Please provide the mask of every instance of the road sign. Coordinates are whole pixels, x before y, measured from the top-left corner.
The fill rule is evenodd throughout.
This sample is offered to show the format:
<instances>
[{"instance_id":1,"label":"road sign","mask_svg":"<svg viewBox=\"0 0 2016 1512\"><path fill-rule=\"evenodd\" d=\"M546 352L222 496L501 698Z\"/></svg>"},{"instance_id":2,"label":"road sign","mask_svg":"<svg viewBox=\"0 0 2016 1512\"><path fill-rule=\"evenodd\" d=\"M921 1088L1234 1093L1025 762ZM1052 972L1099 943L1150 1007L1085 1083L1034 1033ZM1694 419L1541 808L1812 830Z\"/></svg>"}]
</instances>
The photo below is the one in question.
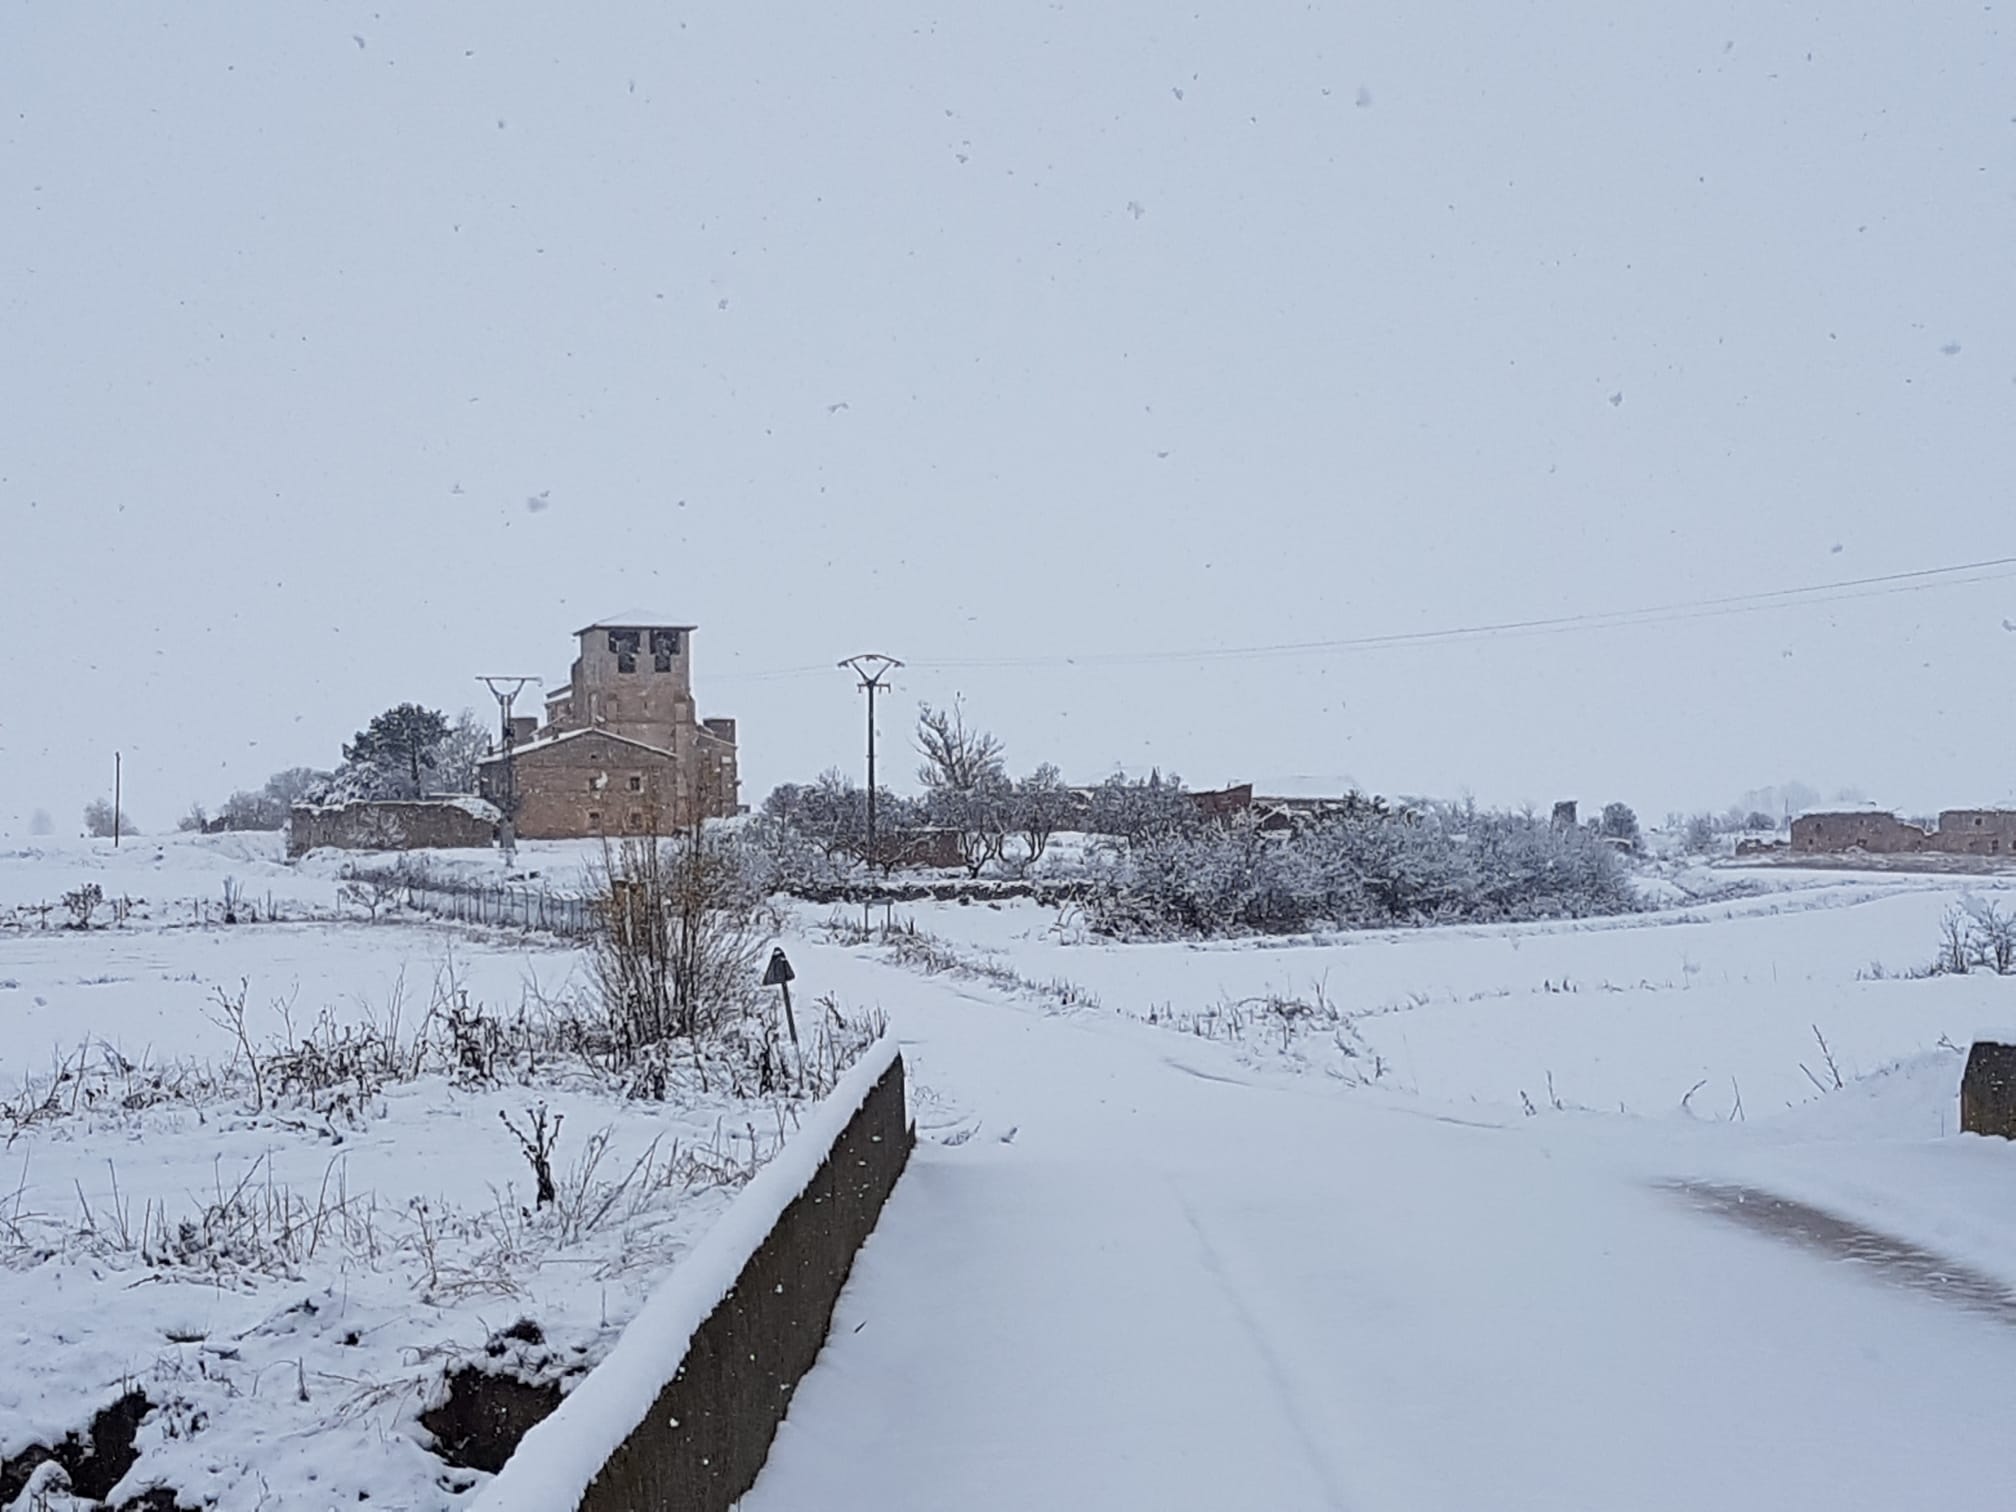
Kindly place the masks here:
<instances>
[{"instance_id":1,"label":"road sign","mask_svg":"<svg viewBox=\"0 0 2016 1512\"><path fill-rule=\"evenodd\" d=\"M773 951L761 983L762 987L781 986L796 979L795 973L782 948L777 946Z\"/></svg>"}]
</instances>

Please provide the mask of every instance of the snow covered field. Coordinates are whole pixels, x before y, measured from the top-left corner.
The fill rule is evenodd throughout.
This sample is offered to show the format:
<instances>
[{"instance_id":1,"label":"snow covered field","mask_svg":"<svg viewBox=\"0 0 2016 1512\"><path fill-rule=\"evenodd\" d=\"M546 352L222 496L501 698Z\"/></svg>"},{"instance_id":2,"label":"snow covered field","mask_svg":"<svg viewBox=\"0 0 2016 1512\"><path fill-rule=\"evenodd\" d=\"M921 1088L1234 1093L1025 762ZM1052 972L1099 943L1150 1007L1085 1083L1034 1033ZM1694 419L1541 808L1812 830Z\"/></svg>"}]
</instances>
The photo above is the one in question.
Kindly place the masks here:
<instances>
[{"instance_id":1,"label":"snow covered field","mask_svg":"<svg viewBox=\"0 0 2016 1512\"><path fill-rule=\"evenodd\" d=\"M800 1395L752 1507L1663 1505L1907 1506L1957 1491L2016 1416L1979 1388L2006 1375L2014 1345L1980 1301L2016 1294L2016 1154L1953 1130L1960 1053L1977 1030L2016 1024L2016 978L1925 977L1947 909L2009 885L1996 879L1711 870L1655 878L1656 912L1608 920L1191 945L1098 940L1068 909L931 902L872 910L799 906L786 931L805 996L888 1013L909 1057L922 1145L842 1303L842 1328ZM417 1420L450 1364L501 1361L571 1384L791 1125L760 1099L686 1085L672 1104L639 1103L580 1067L537 1078L391 1077L250 1092L217 993L244 996L255 1031L324 1044L384 1031L396 993L405 1037L459 992L521 1023L581 984L580 956L550 939L365 918L339 898L340 857L287 866L258 840L214 836L108 853L75 845L0 855L0 1086L12 1110L0 1197L0 1342L29 1368L0 1379L0 1457L77 1427L130 1381L159 1401L122 1497L165 1477L218 1505L453 1507L483 1475L442 1466ZM566 1211L529 1216L527 1163L499 1122L542 1102L567 1118L557 1160ZM90 878L135 904L123 925L73 933L20 911ZM205 914L227 874L276 922L225 926ZM568 846L519 860L556 886L577 885L594 858ZM495 877L495 856L428 856L436 870ZM1930 1467L1906 1449L1936 1430L1954 1447ZM538 1344L502 1336L523 1317L538 1322Z\"/></svg>"},{"instance_id":2,"label":"snow covered field","mask_svg":"<svg viewBox=\"0 0 2016 1512\"><path fill-rule=\"evenodd\" d=\"M602 1356L657 1283L797 1125L802 1100L765 1091L733 1058L662 1067L660 1084L568 1049L571 1000L585 984L580 953L551 940L364 917L341 903L331 875L281 864L275 837L187 837L158 843L15 848L0 857L0 1348L0 1461L78 1430L130 1386L154 1404L115 1502L166 1482L190 1505L447 1507L484 1476L437 1459L418 1415L440 1397L444 1373L469 1364L568 1386ZM88 880L132 907L75 931L35 907ZM553 1204L535 1204L533 1170L517 1139L542 1109L555 1124ZM812 1035L833 1058L852 1054L862 1036L854 1027ZM243 885L237 924L221 924L224 875Z\"/></svg>"}]
</instances>

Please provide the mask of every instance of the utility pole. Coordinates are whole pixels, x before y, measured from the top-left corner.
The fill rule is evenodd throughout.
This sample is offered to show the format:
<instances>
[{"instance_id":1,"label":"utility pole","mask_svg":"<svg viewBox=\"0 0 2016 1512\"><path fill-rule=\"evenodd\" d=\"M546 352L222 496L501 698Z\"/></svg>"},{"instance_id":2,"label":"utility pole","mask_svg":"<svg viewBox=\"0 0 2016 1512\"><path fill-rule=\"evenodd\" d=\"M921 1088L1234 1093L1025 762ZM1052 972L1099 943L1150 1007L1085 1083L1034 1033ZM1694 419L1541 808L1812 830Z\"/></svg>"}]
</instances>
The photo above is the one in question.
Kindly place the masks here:
<instances>
[{"instance_id":1,"label":"utility pole","mask_svg":"<svg viewBox=\"0 0 2016 1512\"><path fill-rule=\"evenodd\" d=\"M119 844L120 832L123 826L122 819L123 754L115 751L115 784L113 836L113 848L117 848Z\"/></svg>"},{"instance_id":2,"label":"utility pole","mask_svg":"<svg viewBox=\"0 0 2016 1512\"><path fill-rule=\"evenodd\" d=\"M529 684L539 681L537 677L503 676L481 676L478 680L482 681L496 699L500 708L501 750L503 757L503 775L497 795L498 806L503 815L499 836L500 850L507 863L515 856L515 820L518 806L515 776L515 738L512 721L512 711L515 698Z\"/></svg>"},{"instance_id":3,"label":"utility pole","mask_svg":"<svg viewBox=\"0 0 2016 1512\"><path fill-rule=\"evenodd\" d=\"M876 653L866 653L843 660L838 664L841 669L853 671L859 679L859 685L867 694L868 739L867 744L867 856L872 870L878 857L876 828L876 744L875 705L876 697L888 673L905 665L899 660Z\"/></svg>"}]
</instances>

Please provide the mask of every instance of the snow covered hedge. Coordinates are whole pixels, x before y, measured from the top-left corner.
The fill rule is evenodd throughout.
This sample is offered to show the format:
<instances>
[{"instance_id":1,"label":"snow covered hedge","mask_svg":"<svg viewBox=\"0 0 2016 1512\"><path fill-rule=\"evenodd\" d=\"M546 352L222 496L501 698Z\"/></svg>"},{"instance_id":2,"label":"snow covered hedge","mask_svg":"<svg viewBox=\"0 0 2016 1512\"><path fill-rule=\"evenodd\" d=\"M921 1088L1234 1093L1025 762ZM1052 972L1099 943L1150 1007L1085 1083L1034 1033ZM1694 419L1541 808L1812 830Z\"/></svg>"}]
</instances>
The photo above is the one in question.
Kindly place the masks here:
<instances>
[{"instance_id":1,"label":"snow covered hedge","mask_svg":"<svg viewBox=\"0 0 2016 1512\"><path fill-rule=\"evenodd\" d=\"M1624 865L1613 848L1578 826L1557 828L1535 817L1444 805L1395 813L1368 811L1286 832L1267 833L1251 823L1154 833L1091 858L1095 887L1090 913L1103 931L1126 936L1205 936L1432 923L1513 921L1627 912L1635 905Z\"/></svg>"}]
</instances>

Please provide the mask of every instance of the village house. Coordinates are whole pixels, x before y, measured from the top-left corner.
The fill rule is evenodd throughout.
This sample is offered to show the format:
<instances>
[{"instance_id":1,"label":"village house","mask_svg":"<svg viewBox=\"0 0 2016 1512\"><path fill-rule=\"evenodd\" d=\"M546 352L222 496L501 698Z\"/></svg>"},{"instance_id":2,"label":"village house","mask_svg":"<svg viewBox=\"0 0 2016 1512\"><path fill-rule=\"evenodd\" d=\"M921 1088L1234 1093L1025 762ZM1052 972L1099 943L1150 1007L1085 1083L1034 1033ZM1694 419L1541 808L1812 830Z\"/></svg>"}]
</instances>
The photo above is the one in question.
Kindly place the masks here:
<instances>
[{"instance_id":1,"label":"village house","mask_svg":"<svg viewBox=\"0 0 2016 1512\"><path fill-rule=\"evenodd\" d=\"M1794 818L1791 827L1791 849L1797 853L1838 854L1855 851L1871 854L1933 853L1951 855L2016 856L2016 809L1944 809L1931 829L1883 811L1862 809L1806 813Z\"/></svg>"},{"instance_id":2,"label":"village house","mask_svg":"<svg viewBox=\"0 0 2016 1512\"><path fill-rule=\"evenodd\" d=\"M527 718L514 721L512 747L479 763L479 792L513 818L518 838L551 839L669 831L702 819L732 816L740 811L736 723L728 718L699 719L691 686L691 639L694 626L635 610L579 629L579 652L566 686L547 694L543 723Z\"/></svg>"}]
</instances>

